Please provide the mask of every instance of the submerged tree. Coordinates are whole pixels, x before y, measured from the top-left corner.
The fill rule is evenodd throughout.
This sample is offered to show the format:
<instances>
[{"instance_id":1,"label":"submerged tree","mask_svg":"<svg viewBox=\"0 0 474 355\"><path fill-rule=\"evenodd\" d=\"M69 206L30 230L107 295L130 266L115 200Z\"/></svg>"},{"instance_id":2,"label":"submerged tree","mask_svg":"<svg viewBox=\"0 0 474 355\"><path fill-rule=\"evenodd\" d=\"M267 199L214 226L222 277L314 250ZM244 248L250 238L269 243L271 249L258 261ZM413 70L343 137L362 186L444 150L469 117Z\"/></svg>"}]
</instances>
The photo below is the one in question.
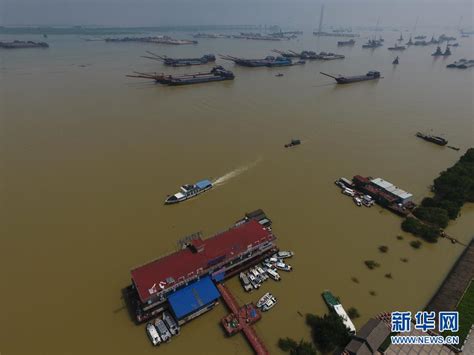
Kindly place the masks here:
<instances>
[{"instance_id":1,"label":"submerged tree","mask_svg":"<svg viewBox=\"0 0 474 355\"><path fill-rule=\"evenodd\" d=\"M363 262L366 264L365 265L370 269L373 269L380 266L380 264L373 260L367 260Z\"/></svg>"},{"instance_id":2,"label":"submerged tree","mask_svg":"<svg viewBox=\"0 0 474 355\"><path fill-rule=\"evenodd\" d=\"M349 317L350 318L355 319L360 317L360 314L358 310L354 307L350 307L347 312L347 313Z\"/></svg>"},{"instance_id":3,"label":"submerged tree","mask_svg":"<svg viewBox=\"0 0 474 355\"><path fill-rule=\"evenodd\" d=\"M323 317L311 314L307 314L306 321L311 328L312 338L317 347L321 352L326 353L333 351L338 347L344 347L350 340L349 329L344 324L341 318L335 313L325 314Z\"/></svg>"}]
</instances>

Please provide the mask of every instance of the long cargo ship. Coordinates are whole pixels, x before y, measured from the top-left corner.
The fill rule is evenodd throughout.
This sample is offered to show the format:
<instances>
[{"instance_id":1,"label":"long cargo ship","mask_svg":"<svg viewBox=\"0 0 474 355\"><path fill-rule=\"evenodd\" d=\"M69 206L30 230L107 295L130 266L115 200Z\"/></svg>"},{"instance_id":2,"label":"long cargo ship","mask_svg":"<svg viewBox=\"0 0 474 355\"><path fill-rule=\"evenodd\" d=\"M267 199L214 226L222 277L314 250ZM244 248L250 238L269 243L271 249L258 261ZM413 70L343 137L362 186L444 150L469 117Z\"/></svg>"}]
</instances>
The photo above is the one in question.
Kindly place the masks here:
<instances>
[{"instance_id":1,"label":"long cargo ship","mask_svg":"<svg viewBox=\"0 0 474 355\"><path fill-rule=\"evenodd\" d=\"M355 334L356 333L356 329L354 325L347 314L345 310L337 298L329 291L325 291L321 294L328 307L338 315L342 320L344 324L351 334Z\"/></svg>"},{"instance_id":2,"label":"long cargo ship","mask_svg":"<svg viewBox=\"0 0 474 355\"><path fill-rule=\"evenodd\" d=\"M248 59L235 57L227 55L221 56L222 59L232 61L236 64L241 66L252 67L273 67L290 66L294 65L291 59L283 56L273 57L275 56L268 56L262 59Z\"/></svg>"},{"instance_id":3,"label":"long cargo ship","mask_svg":"<svg viewBox=\"0 0 474 355\"><path fill-rule=\"evenodd\" d=\"M165 56L161 56L149 51L146 52L150 55L148 56L142 56L145 58L151 59L163 62L163 64L168 66L177 67L196 65L201 65L210 63L215 62L216 58L213 54L206 54L199 58L173 58Z\"/></svg>"},{"instance_id":4,"label":"long cargo ship","mask_svg":"<svg viewBox=\"0 0 474 355\"><path fill-rule=\"evenodd\" d=\"M418 137L425 140L436 144L441 146L445 146L448 142L447 140L439 136L429 135L431 134L426 134L419 132L417 132L416 135Z\"/></svg>"},{"instance_id":5,"label":"long cargo ship","mask_svg":"<svg viewBox=\"0 0 474 355\"><path fill-rule=\"evenodd\" d=\"M338 84L345 84L363 81L374 80L381 78L380 72L376 71L369 71L368 73L364 75L354 76L337 76L339 77L334 76L321 72L320 71L321 74L332 78L335 79Z\"/></svg>"},{"instance_id":6,"label":"long cargo ship","mask_svg":"<svg viewBox=\"0 0 474 355\"><path fill-rule=\"evenodd\" d=\"M165 201L165 204L174 204L185 201L211 189L213 186L212 182L208 180L202 180L194 184L187 184L180 187L180 192L170 196L169 195Z\"/></svg>"},{"instance_id":7,"label":"long cargo ship","mask_svg":"<svg viewBox=\"0 0 474 355\"><path fill-rule=\"evenodd\" d=\"M1 42L0 40L0 48L9 49L14 49L33 48L47 48L49 47L48 43L44 42L25 41L13 40L15 41L7 42Z\"/></svg>"},{"instance_id":8,"label":"long cargo ship","mask_svg":"<svg viewBox=\"0 0 474 355\"><path fill-rule=\"evenodd\" d=\"M137 72L133 75L127 75L128 77L141 78L153 80L160 84L171 86L176 86L197 84L211 82L219 81L232 80L235 78L233 72L225 69L221 66L215 66L210 72L202 73L187 74L177 75L171 75L152 73L143 73Z\"/></svg>"},{"instance_id":9,"label":"long cargo ship","mask_svg":"<svg viewBox=\"0 0 474 355\"><path fill-rule=\"evenodd\" d=\"M323 36L338 37L353 38L360 37L360 34L353 33L337 32L329 32L319 31L315 31L314 30L313 35L318 36Z\"/></svg>"},{"instance_id":10,"label":"long cargo ship","mask_svg":"<svg viewBox=\"0 0 474 355\"><path fill-rule=\"evenodd\" d=\"M271 221L261 209L247 214L242 220L236 222L229 230L203 240L200 234L195 234L186 238L181 241L181 249L177 251L135 268L131 272L132 285L124 289L124 296L131 312L137 323L147 321L169 308L177 320L179 326L212 308L217 301L219 294L215 289L214 282L219 282L244 270L268 257L278 251L276 244L276 238L271 229ZM194 299L196 294L200 295L201 302L189 303L189 299Z\"/></svg>"},{"instance_id":11,"label":"long cargo ship","mask_svg":"<svg viewBox=\"0 0 474 355\"><path fill-rule=\"evenodd\" d=\"M351 40L343 41L338 41L337 44L339 46L353 46L355 44L355 40L353 39L349 39Z\"/></svg>"}]
</instances>

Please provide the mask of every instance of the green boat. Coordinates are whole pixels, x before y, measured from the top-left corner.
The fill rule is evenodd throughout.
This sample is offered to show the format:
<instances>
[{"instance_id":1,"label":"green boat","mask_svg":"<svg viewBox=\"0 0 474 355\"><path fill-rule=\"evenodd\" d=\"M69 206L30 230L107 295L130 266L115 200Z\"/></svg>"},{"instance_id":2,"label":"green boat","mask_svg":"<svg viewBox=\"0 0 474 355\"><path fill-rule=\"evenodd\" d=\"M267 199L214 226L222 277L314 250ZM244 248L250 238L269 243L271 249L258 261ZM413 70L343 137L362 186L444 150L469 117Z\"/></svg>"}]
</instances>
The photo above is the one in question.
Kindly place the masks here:
<instances>
[{"instance_id":1,"label":"green boat","mask_svg":"<svg viewBox=\"0 0 474 355\"><path fill-rule=\"evenodd\" d=\"M342 320L344 324L351 334L355 334L356 330L354 325L345 311L340 302L330 291L327 290L322 293L322 296L324 300L328 306L330 310L336 312Z\"/></svg>"}]
</instances>

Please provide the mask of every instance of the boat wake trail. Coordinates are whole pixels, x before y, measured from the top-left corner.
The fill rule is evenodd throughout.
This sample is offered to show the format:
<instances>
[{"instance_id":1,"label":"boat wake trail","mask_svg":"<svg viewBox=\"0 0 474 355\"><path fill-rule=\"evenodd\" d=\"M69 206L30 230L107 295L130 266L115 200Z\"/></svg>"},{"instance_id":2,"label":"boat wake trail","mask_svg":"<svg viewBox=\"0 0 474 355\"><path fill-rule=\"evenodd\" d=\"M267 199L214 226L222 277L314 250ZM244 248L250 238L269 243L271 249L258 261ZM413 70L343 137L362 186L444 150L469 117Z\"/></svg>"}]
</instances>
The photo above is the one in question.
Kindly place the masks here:
<instances>
[{"instance_id":1,"label":"boat wake trail","mask_svg":"<svg viewBox=\"0 0 474 355\"><path fill-rule=\"evenodd\" d=\"M258 159L251 163L240 167L235 169L216 179L213 183L213 185L218 186L222 185L226 183L232 179L237 177L246 171L256 166L262 159L260 156Z\"/></svg>"}]
</instances>

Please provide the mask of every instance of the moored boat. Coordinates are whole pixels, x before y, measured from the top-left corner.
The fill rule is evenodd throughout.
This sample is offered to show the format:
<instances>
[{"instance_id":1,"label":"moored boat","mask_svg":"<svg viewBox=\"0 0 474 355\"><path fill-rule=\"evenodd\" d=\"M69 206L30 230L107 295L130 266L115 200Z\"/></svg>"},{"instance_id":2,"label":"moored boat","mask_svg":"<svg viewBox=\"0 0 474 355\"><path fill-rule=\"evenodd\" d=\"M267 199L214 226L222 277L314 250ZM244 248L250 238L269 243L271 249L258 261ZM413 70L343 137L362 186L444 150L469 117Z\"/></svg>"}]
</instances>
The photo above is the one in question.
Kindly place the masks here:
<instances>
[{"instance_id":1,"label":"moored boat","mask_svg":"<svg viewBox=\"0 0 474 355\"><path fill-rule=\"evenodd\" d=\"M446 145L448 142L447 140L442 137L438 136L431 135L429 134L425 134L421 132L417 132L416 135L418 137L425 140L436 144L442 146Z\"/></svg>"},{"instance_id":2,"label":"moored boat","mask_svg":"<svg viewBox=\"0 0 474 355\"><path fill-rule=\"evenodd\" d=\"M287 271L292 271L292 267L289 265L281 261L279 261L275 263L275 267L280 270Z\"/></svg>"},{"instance_id":3,"label":"moored boat","mask_svg":"<svg viewBox=\"0 0 474 355\"><path fill-rule=\"evenodd\" d=\"M154 325L150 323L149 322L146 326L146 331L149 338L153 345L155 346L161 343L161 339Z\"/></svg>"},{"instance_id":4,"label":"moored boat","mask_svg":"<svg viewBox=\"0 0 474 355\"><path fill-rule=\"evenodd\" d=\"M354 76L340 76L336 77L322 72L319 72L324 75L332 78L335 79L338 84L345 84L363 81L373 80L380 79L381 77L380 72L376 71L369 71L368 73L364 75Z\"/></svg>"},{"instance_id":5,"label":"moored boat","mask_svg":"<svg viewBox=\"0 0 474 355\"><path fill-rule=\"evenodd\" d=\"M267 292L257 301L256 305L258 308L262 308L265 303L273 297L273 296L270 292Z\"/></svg>"},{"instance_id":6,"label":"moored boat","mask_svg":"<svg viewBox=\"0 0 474 355\"><path fill-rule=\"evenodd\" d=\"M167 342L170 341L172 336L170 332L166 326L163 320L159 318L158 317L155 321L154 325L161 338L163 342Z\"/></svg>"},{"instance_id":7,"label":"moored boat","mask_svg":"<svg viewBox=\"0 0 474 355\"><path fill-rule=\"evenodd\" d=\"M163 320L170 332L173 336L178 335L180 332L180 328L178 324L175 319L169 312L165 311L163 314Z\"/></svg>"},{"instance_id":8,"label":"moored boat","mask_svg":"<svg viewBox=\"0 0 474 355\"><path fill-rule=\"evenodd\" d=\"M356 329L346 312L337 298L329 291L324 291L322 294L324 300L330 309L336 313L342 320L344 324L351 334L355 334L356 333Z\"/></svg>"},{"instance_id":9,"label":"moored boat","mask_svg":"<svg viewBox=\"0 0 474 355\"><path fill-rule=\"evenodd\" d=\"M388 50L397 51L402 51L406 49L406 47L405 46L401 46L401 45L396 44L392 47L388 47Z\"/></svg>"},{"instance_id":10,"label":"moored boat","mask_svg":"<svg viewBox=\"0 0 474 355\"><path fill-rule=\"evenodd\" d=\"M250 292L253 288L247 275L243 272L242 271L239 275L239 278L243 287L246 292Z\"/></svg>"},{"instance_id":11,"label":"moored boat","mask_svg":"<svg viewBox=\"0 0 474 355\"><path fill-rule=\"evenodd\" d=\"M213 186L212 182L208 180L202 180L197 182L197 183L193 185L189 185L189 184L181 186L180 191L173 195L168 197L165 201L165 204L173 204L181 202L187 200L200 194L212 188Z\"/></svg>"},{"instance_id":12,"label":"moored boat","mask_svg":"<svg viewBox=\"0 0 474 355\"><path fill-rule=\"evenodd\" d=\"M262 305L261 310L263 311L267 311L274 307L277 303L277 299L273 296L272 296Z\"/></svg>"},{"instance_id":13,"label":"moored boat","mask_svg":"<svg viewBox=\"0 0 474 355\"><path fill-rule=\"evenodd\" d=\"M369 39L367 43L362 45L362 48L372 48L372 49L380 47L384 44L381 43L383 42L380 38L379 40L373 39Z\"/></svg>"},{"instance_id":14,"label":"moored boat","mask_svg":"<svg viewBox=\"0 0 474 355\"><path fill-rule=\"evenodd\" d=\"M126 75L129 77L149 79L154 81L160 84L172 86L178 86L196 84L219 81L229 80L233 80L235 77L232 71L227 70L221 66L215 66L210 72L189 74L174 75L170 75L153 73L143 73L137 72L133 75Z\"/></svg>"},{"instance_id":15,"label":"moored boat","mask_svg":"<svg viewBox=\"0 0 474 355\"><path fill-rule=\"evenodd\" d=\"M292 251L280 251L275 254L276 257L281 259L288 258L292 257L294 254L294 252Z\"/></svg>"},{"instance_id":16,"label":"moored boat","mask_svg":"<svg viewBox=\"0 0 474 355\"><path fill-rule=\"evenodd\" d=\"M24 41L14 40L15 41L8 42L4 42L0 41L0 48L9 49L13 49L34 48L49 48L49 44L45 42Z\"/></svg>"},{"instance_id":17,"label":"moored boat","mask_svg":"<svg viewBox=\"0 0 474 355\"><path fill-rule=\"evenodd\" d=\"M355 204L360 207L362 206L362 202L361 198L357 197L359 196L354 196L353 199Z\"/></svg>"},{"instance_id":18,"label":"moored boat","mask_svg":"<svg viewBox=\"0 0 474 355\"><path fill-rule=\"evenodd\" d=\"M148 56L142 56L145 58L151 59L163 62L164 65L175 67L187 66L196 65L201 65L210 63L215 62L216 58L213 54L206 54L199 58L173 58L165 56L161 56L149 51L146 52L150 55Z\"/></svg>"},{"instance_id":19,"label":"moored boat","mask_svg":"<svg viewBox=\"0 0 474 355\"><path fill-rule=\"evenodd\" d=\"M281 279L279 273L275 270L270 267L267 267L266 271L269 276L275 281L280 281Z\"/></svg>"},{"instance_id":20,"label":"moored boat","mask_svg":"<svg viewBox=\"0 0 474 355\"><path fill-rule=\"evenodd\" d=\"M232 61L236 64L241 66L252 67L275 67L290 66L294 65L291 59L287 57L281 56L273 57L275 56L268 56L262 59L248 59L235 57L227 55L221 55L221 59Z\"/></svg>"},{"instance_id":21,"label":"moored boat","mask_svg":"<svg viewBox=\"0 0 474 355\"><path fill-rule=\"evenodd\" d=\"M343 41L338 41L337 44L339 46L353 46L355 44L355 40L353 39L349 39L351 40Z\"/></svg>"}]
</instances>

